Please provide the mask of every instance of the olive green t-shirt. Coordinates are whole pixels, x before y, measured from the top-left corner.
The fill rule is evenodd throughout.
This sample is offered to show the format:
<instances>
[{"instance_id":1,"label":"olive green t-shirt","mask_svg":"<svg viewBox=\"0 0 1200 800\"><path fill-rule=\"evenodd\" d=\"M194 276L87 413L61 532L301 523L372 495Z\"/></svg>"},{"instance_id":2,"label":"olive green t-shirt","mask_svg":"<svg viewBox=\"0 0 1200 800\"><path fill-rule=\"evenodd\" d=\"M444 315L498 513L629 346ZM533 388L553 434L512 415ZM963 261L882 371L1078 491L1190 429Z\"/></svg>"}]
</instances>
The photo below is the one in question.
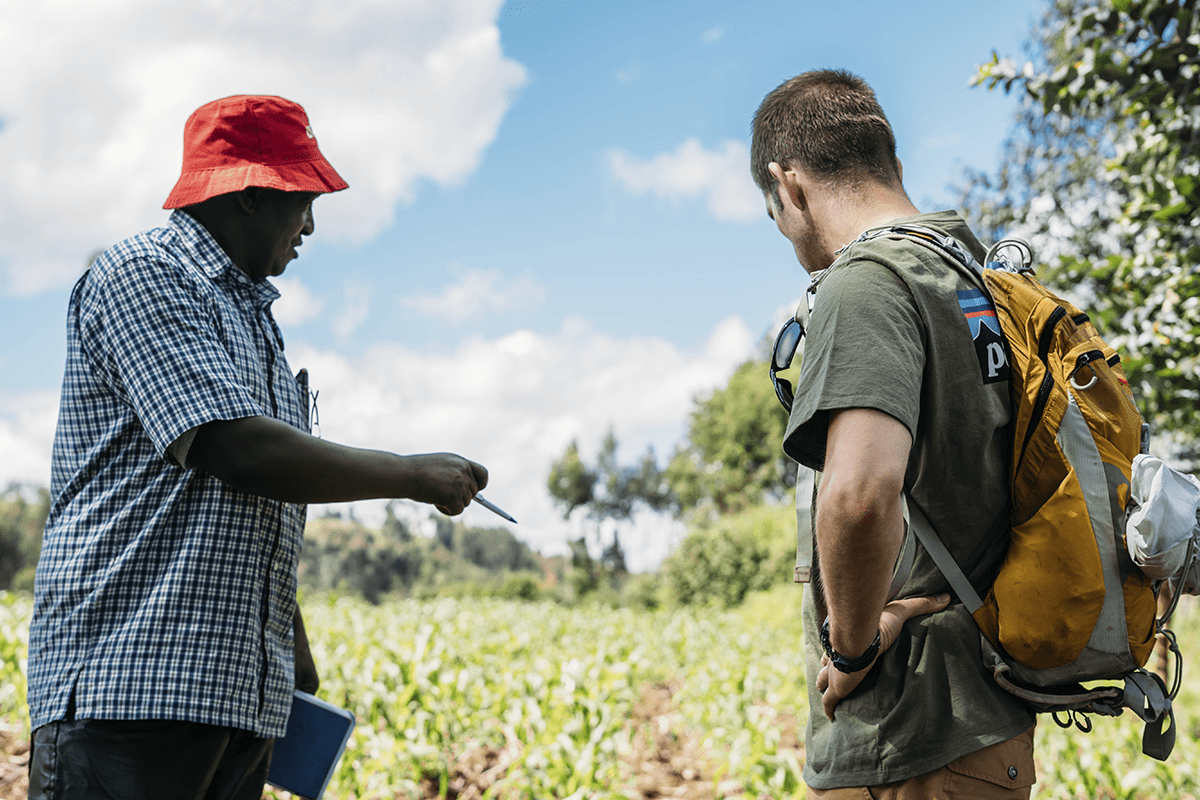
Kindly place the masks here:
<instances>
[{"instance_id":1,"label":"olive green t-shirt","mask_svg":"<svg viewBox=\"0 0 1200 800\"><path fill-rule=\"evenodd\" d=\"M852 245L822 276L811 313L796 397L785 437L785 451L806 467L822 470L829 412L849 408L871 408L887 413L905 425L914 438L905 480L909 501L918 505L976 587L985 591L1006 546L1010 401L1007 364L994 311L977 280L925 246L902 238L880 238ZM898 641L886 652L859 687L839 704L833 724L823 714L816 680L821 652L815 592L805 592L806 667L811 708L807 734L805 781L815 788L882 785L927 773L971 752L1018 735L1034 723L1033 715L1022 703L999 687L981 662L978 627L957 599L946 611L910 621ZM956 212L940 212L893 221L930 227L955 237L982 263L985 251ZM900 597L936 595L950 587L922 547Z\"/></svg>"}]
</instances>

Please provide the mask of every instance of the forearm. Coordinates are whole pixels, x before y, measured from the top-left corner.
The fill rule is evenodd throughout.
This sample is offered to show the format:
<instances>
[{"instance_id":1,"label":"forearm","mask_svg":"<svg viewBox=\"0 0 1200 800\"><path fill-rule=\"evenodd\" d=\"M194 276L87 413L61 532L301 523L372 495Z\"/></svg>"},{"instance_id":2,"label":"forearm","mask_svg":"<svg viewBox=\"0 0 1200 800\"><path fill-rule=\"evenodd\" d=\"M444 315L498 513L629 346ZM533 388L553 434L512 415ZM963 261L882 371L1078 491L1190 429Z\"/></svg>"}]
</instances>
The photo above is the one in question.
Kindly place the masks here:
<instances>
[{"instance_id":1,"label":"forearm","mask_svg":"<svg viewBox=\"0 0 1200 800\"><path fill-rule=\"evenodd\" d=\"M454 501L456 488L464 506L482 485L453 486L457 476L449 474L445 462L460 458L446 454L403 456L383 451L355 448L320 439L269 417L250 417L236 420L211 422L200 428L188 458L188 466L202 469L235 488L275 500L297 503L326 503L378 498L406 498L438 504Z\"/></svg>"},{"instance_id":2,"label":"forearm","mask_svg":"<svg viewBox=\"0 0 1200 800\"><path fill-rule=\"evenodd\" d=\"M830 621L831 646L840 653L851 656L862 654L870 645L878 629L895 561L903 536L903 518L898 491L890 501L879 497L868 499L844 486L823 482L817 499L816 536L824 598Z\"/></svg>"},{"instance_id":3,"label":"forearm","mask_svg":"<svg viewBox=\"0 0 1200 800\"><path fill-rule=\"evenodd\" d=\"M897 554L903 539L903 517L901 495L911 438L904 426L884 413L867 409L852 409L832 414L829 427L825 470L818 490L815 533L824 597L830 620L831 645L841 654L855 656L864 652L876 636Z\"/></svg>"}]
</instances>

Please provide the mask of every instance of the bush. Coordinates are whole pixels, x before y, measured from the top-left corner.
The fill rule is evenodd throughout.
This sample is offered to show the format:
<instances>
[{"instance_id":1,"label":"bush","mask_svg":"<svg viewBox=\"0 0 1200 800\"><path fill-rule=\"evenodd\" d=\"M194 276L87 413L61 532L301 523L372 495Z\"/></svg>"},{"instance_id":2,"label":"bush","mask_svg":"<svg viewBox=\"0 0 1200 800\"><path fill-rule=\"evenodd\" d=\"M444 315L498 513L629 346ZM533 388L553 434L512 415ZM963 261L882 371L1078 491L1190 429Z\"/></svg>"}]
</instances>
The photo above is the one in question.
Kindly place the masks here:
<instances>
[{"instance_id":1,"label":"bush","mask_svg":"<svg viewBox=\"0 0 1200 800\"><path fill-rule=\"evenodd\" d=\"M715 604L727 608L738 605L748 593L791 581L794 567L796 518L791 506L758 506L694 528L664 562L661 571L668 595L681 604Z\"/></svg>"},{"instance_id":2,"label":"bush","mask_svg":"<svg viewBox=\"0 0 1200 800\"><path fill-rule=\"evenodd\" d=\"M503 599L531 601L539 599L540 593L538 576L533 573L515 573L505 577L498 590L497 596Z\"/></svg>"},{"instance_id":3,"label":"bush","mask_svg":"<svg viewBox=\"0 0 1200 800\"><path fill-rule=\"evenodd\" d=\"M33 584L33 575L40 552L42 536L50 506L50 494L45 488L35 489L13 484L0 493L0 589L32 590Z\"/></svg>"},{"instance_id":4,"label":"bush","mask_svg":"<svg viewBox=\"0 0 1200 800\"><path fill-rule=\"evenodd\" d=\"M627 604L631 607L648 610L656 610L665 603L667 588L660 572L653 573L640 573L631 575L623 589L623 595Z\"/></svg>"}]
</instances>

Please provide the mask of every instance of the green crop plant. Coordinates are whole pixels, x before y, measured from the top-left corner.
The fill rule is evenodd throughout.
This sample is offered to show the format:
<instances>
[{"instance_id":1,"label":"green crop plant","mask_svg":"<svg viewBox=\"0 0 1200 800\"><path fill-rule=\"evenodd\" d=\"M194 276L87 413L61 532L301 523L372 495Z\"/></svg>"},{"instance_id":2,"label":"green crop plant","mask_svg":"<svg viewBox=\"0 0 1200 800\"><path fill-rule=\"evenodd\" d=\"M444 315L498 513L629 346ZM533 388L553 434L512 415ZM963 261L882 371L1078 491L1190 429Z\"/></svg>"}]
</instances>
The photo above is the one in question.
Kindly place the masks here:
<instances>
[{"instance_id":1,"label":"green crop plant","mask_svg":"<svg viewBox=\"0 0 1200 800\"><path fill-rule=\"evenodd\" d=\"M329 798L485 797L629 798L692 784L690 797L803 798L803 731L807 716L797 587L781 585L730 610L695 608L651 611L490 599L392 600L376 606L343 596L309 595L302 600L324 698L354 711L358 725L325 797ZM1039 800L1161 800L1200 796L1200 654L1188 645L1200 640L1200 608L1185 603L1176 626L1187 657L1184 688L1176 703L1179 729L1175 752L1165 764L1140 754L1141 723L1135 717L1093 718L1093 733L1061 729L1042 716L1037 733L1038 782L1032 795ZM0 594L0 725L28 735L25 701L26 634L32 601L28 594Z\"/></svg>"}]
</instances>

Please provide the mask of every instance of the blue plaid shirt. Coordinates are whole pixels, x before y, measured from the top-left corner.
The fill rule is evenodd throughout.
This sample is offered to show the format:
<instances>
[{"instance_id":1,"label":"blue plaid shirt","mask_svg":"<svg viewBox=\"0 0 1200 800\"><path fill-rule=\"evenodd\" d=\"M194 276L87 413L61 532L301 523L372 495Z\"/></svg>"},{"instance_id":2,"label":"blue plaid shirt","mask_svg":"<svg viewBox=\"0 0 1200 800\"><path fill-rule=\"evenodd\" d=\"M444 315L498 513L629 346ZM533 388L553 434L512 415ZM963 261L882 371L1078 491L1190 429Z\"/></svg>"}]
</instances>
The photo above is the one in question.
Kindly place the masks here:
<instances>
[{"instance_id":1,"label":"blue plaid shirt","mask_svg":"<svg viewBox=\"0 0 1200 800\"><path fill-rule=\"evenodd\" d=\"M205 472L185 469L175 460L170 446L185 433L209 421L267 415L307 430L307 405L283 355L283 340L269 309L278 292L266 281L254 282L235 266L205 228L183 211L174 211L168 224L112 246L79 280L71 296L67 325L68 348L52 467L52 503L37 571L27 667L32 727L63 719L73 690L76 718L186 720L249 730L270 738L284 735L294 682L293 616L305 507L269 500L230 488Z\"/></svg>"}]
</instances>

